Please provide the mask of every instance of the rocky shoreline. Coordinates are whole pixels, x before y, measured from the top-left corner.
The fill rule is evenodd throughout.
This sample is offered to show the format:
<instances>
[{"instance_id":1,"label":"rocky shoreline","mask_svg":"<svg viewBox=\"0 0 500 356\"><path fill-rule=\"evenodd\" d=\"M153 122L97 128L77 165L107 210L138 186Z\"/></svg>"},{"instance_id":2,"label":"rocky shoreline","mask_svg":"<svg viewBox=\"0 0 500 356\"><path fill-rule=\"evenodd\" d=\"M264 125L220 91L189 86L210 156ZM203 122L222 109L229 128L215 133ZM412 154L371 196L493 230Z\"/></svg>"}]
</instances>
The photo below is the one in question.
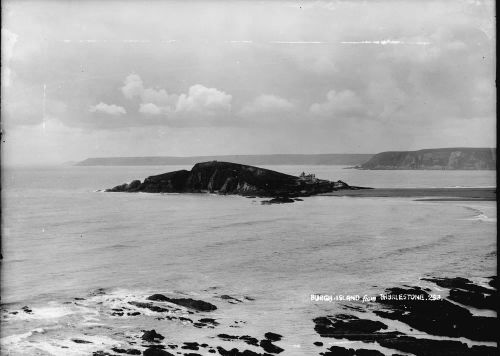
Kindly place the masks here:
<instances>
[{"instance_id":1,"label":"rocky shoreline","mask_svg":"<svg viewBox=\"0 0 500 356\"><path fill-rule=\"evenodd\" d=\"M175 171L148 177L144 181L136 180L113 187L104 191L109 192L136 192L159 193L203 193L232 194L253 197L265 197L274 198L262 203L266 204L273 204L292 203L299 200L294 198L304 197L341 190L358 190L367 188L351 186L340 180L336 182L315 178L314 175L303 175L298 177L262 168L235 163L213 161L195 164L191 171L183 170Z\"/></svg>"},{"instance_id":2,"label":"rocky shoreline","mask_svg":"<svg viewBox=\"0 0 500 356\"><path fill-rule=\"evenodd\" d=\"M311 345L298 345L316 351L312 354L326 356L373 356L409 354L417 356L446 355L497 355L496 332L498 325L496 314L498 307L497 277L488 277L488 285L480 285L462 277L432 277L422 278L416 285L403 285L386 289L377 297L368 302L348 301L340 303L341 313L313 316L311 328L319 337L311 339ZM81 308L90 300L97 301L100 312L115 320L123 318L129 326L135 323L134 318L153 318L157 321L155 329L140 329L128 334L119 342L114 342L105 347L86 333L70 339L60 348L69 350L78 346L88 347L92 356L142 355L149 356L168 356L177 355L198 356L205 355L240 356L268 356L281 354L285 355L296 342L292 337L278 334L272 330L258 334L244 334L246 320L220 318L219 310L228 308L230 304L252 303L256 298L246 296L214 295L210 302L198 299L157 293L142 297L125 296L120 299L107 295L105 290L98 290L86 297L78 297L67 303ZM167 330L177 326L203 330L204 340L173 340ZM3 310L3 319L20 314L35 315L35 308L25 306L18 310ZM496 316L477 315L476 309L487 311ZM438 299L435 294L437 290L442 294ZM228 326L233 328L234 332L228 333ZM113 335L120 334L117 328ZM276 320L277 327L280 321Z\"/></svg>"}]
</instances>

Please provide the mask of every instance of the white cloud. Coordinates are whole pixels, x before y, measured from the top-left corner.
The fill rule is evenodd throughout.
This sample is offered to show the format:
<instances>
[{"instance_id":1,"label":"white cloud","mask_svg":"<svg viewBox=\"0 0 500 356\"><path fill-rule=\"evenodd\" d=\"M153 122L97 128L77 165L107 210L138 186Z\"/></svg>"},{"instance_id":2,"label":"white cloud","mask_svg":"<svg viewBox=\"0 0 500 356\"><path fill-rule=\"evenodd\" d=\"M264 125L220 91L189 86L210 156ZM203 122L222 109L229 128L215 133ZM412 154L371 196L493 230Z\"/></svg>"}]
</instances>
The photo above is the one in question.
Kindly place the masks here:
<instances>
[{"instance_id":1,"label":"white cloud","mask_svg":"<svg viewBox=\"0 0 500 356\"><path fill-rule=\"evenodd\" d=\"M189 112L208 113L212 113L215 111L229 111L231 107L232 96L215 88L208 88L200 84L196 84L189 88L188 94L181 94L178 99L176 107L176 112Z\"/></svg>"},{"instance_id":2,"label":"white cloud","mask_svg":"<svg viewBox=\"0 0 500 356\"><path fill-rule=\"evenodd\" d=\"M209 88L199 84L195 84L189 88L188 93L176 94L169 94L165 89L159 88L145 88L143 81L139 75L135 74L130 74L125 78L124 85L121 89L124 96L128 99L138 98L141 102L139 108L140 113L152 115L159 115L163 113L186 113L213 114L218 111L229 111L231 107L232 96L222 91L215 88Z\"/></svg>"},{"instance_id":3,"label":"white cloud","mask_svg":"<svg viewBox=\"0 0 500 356\"><path fill-rule=\"evenodd\" d=\"M127 99L132 99L135 97L141 97L144 90L143 82L139 75L133 74L129 74L126 78L124 82L124 86L121 88L122 92Z\"/></svg>"},{"instance_id":4,"label":"white cloud","mask_svg":"<svg viewBox=\"0 0 500 356\"><path fill-rule=\"evenodd\" d=\"M256 98L251 102L245 105L240 112L243 115L248 115L260 113L268 113L285 112L290 111L295 107L292 103L286 99L273 95L266 94L262 94Z\"/></svg>"},{"instance_id":5,"label":"white cloud","mask_svg":"<svg viewBox=\"0 0 500 356\"><path fill-rule=\"evenodd\" d=\"M162 106L170 106L174 105L177 101L178 97L176 94L168 94L166 90L162 89L146 88L143 92L141 96L143 103L153 103Z\"/></svg>"},{"instance_id":6,"label":"white cloud","mask_svg":"<svg viewBox=\"0 0 500 356\"><path fill-rule=\"evenodd\" d=\"M140 105L139 112L142 113L152 115L158 115L162 113L162 109L158 106L152 103L141 103Z\"/></svg>"},{"instance_id":7,"label":"white cloud","mask_svg":"<svg viewBox=\"0 0 500 356\"><path fill-rule=\"evenodd\" d=\"M338 92L334 90L330 90L327 94L327 100L322 103L315 103L311 105L310 110L313 114L322 115L332 115L345 116L354 115L360 112L362 108L362 104L361 100L358 95L354 92L350 90L345 90Z\"/></svg>"},{"instance_id":8,"label":"white cloud","mask_svg":"<svg viewBox=\"0 0 500 356\"><path fill-rule=\"evenodd\" d=\"M126 114L126 110L123 107L112 104L108 104L101 102L100 103L92 106L89 109L90 112L102 113L115 116L118 116Z\"/></svg>"}]
</instances>

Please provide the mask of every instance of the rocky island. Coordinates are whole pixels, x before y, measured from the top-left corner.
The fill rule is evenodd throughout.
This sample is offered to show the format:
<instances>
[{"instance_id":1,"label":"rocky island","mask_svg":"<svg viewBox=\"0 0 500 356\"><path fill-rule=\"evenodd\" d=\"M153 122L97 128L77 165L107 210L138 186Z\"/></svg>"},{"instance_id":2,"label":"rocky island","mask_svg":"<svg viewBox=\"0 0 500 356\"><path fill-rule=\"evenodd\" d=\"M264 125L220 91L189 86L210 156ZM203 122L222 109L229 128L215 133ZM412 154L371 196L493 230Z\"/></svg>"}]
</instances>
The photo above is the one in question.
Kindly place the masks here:
<instances>
[{"instance_id":1,"label":"rocky island","mask_svg":"<svg viewBox=\"0 0 500 356\"><path fill-rule=\"evenodd\" d=\"M426 149L415 151L391 151L379 153L375 155L366 162L353 168L372 170L473 170L492 170L496 169L496 150L493 148L472 148L452 148Z\"/></svg>"},{"instance_id":2,"label":"rocky island","mask_svg":"<svg viewBox=\"0 0 500 356\"><path fill-rule=\"evenodd\" d=\"M269 203L278 203L293 202L295 198L308 196L340 190L355 190L364 188L350 186L346 183L341 181L334 182L317 178L313 175L303 174L299 177L253 166L227 162L211 161L195 164L191 170L180 170L148 177L143 182L136 180L105 190L109 192L137 192L160 193L207 193L230 194L258 197L268 197L273 198Z\"/></svg>"}]
</instances>

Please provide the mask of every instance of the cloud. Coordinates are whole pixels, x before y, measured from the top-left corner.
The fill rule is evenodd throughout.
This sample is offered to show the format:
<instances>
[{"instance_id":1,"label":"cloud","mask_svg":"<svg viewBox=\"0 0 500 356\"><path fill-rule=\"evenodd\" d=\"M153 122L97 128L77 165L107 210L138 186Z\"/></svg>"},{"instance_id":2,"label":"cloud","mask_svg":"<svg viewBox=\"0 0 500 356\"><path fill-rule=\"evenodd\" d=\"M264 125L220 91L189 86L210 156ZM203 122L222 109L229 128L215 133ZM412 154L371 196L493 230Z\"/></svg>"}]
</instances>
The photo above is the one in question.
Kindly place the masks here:
<instances>
[{"instance_id":1,"label":"cloud","mask_svg":"<svg viewBox=\"0 0 500 356\"><path fill-rule=\"evenodd\" d=\"M130 100L138 98L141 102L139 105L139 112L151 115L158 115L164 113L185 113L212 114L218 111L230 111L231 107L232 96L222 91L215 88L209 88L199 84L192 85L188 90L188 93L176 94L169 94L165 89L159 88L145 88L142 78L136 74L130 74L125 78L124 85L121 89L124 96Z\"/></svg>"},{"instance_id":2,"label":"cloud","mask_svg":"<svg viewBox=\"0 0 500 356\"><path fill-rule=\"evenodd\" d=\"M291 102L286 99L273 95L266 94L262 94L256 98L251 102L245 105L240 112L240 114L245 115L249 115L261 113L268 113L287 112L293 110L294 106Z\"/></svg>"},{"instance_id":3,"label":"cloud","mask_svg":"<svg viewBox=\"0 0 500 356\"><path fill-rule=\"evenodd\" d=\"M178 97L176 94L169 94L165 89L157 88L145 88L142 78L136 74L131 74L126 77L124 81L124 86L120 89L125 97L126 98L131 100L135 98L139 98L143 103L153 103L159 106L168 106L175 105Z\"/></svg>"},{"instance_id":4,"label":"cloud","mask_svg":"<svg viewBox=\"0 0 500 356\"><path fill-rule=\"evenodd\" d=\"M310 110L311 113L324 116L329 115L348 116L360 114L362 109L362 102L356 93L350 90L345 90L338 92L331 90L326 94L326 101L321 103L315 103L311 105Z\"/></svg>"},{"instance_id":5,"label":"cloud","mask_svg":"<svg viewBox=\"0 0 500 356\"><path fill-rule=\"evenodd\" d=\"M132 99L136 97L141 97L144 90L143 82L139 75L133 74L129 74L126 78L124 82L124 86L121 89L124 96L128 99Z\"/></svg>"},{"instance_id":6,"label":"cloud","mask_svg":"<svg viewBox=\"0 0 500 356\"><path fill-rule=\"evenodd\" d=\"M215 88L208 88L200 84L196 84L189 88L188 94L180 94L176 107L177 112L213 113L216 111L230 111L231 107L232 96Z\"/></svg>"},{"instance_id":7,"label":"cloud","mask_svg":"<svg viewBox=\"0 0 500 356\"><path fill-rule=\"evenodd\" d=\"M141 103L140 105L139 112L142 113L152 115L158 115L162 113L162 109L158 106L152 103Z\"/></svg>"},{"instance_id":8,"label":"cloud","mask_svg":"<svg viewBox=\"0 0 500 356\"><path fill-rule=\"evenodd\" d=\"M102 113L115 116L118 116L126 114L126 110L123 107L112 104L108 104L101 102L100 103L92 106L89 109L90 112Z\"/></svg>"}]
</instances>

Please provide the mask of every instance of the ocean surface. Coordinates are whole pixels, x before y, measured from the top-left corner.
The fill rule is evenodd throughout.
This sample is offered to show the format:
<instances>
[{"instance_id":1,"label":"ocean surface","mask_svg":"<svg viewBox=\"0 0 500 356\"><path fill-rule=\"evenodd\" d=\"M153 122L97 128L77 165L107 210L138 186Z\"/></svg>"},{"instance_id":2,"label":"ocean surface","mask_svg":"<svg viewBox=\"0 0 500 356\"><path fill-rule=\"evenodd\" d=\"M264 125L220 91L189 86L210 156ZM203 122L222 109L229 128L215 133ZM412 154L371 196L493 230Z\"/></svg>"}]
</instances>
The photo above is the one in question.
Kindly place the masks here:
<instances>
[{"instance_id":1,"label":"ocean surface","mask_svg":"<svg viewBox=\"0 0 500 356\"><path fill-rule=\"evenodd\" d=\"M95 351L121 345L144 330L153 328L173 342L195 341L213 343L216 334L262 335L270 330L287 337L276 343L287 350L286 355L318 354L312 343L320 338L314 331L313 317L337 312L340 304L311 301L310 294L351 295L376 295L386 288L408 283L414 285L424 276L466 277L481 283L485 278L496 274L496 202L427 202L404 198L310 197L294 204L260 205L260 199L202 194L103 193L98 190L163 172L189 167L68 167L42 168L4 168L2 180L2 246L1 279L2 323L0 344L2 355L88 355ZM323 179L342 180L349 184L381 188L470 187L495 187L495 171L363 171L334 166L272 166L266 168L297 175L304 171ZM114 316L111 310L123 308L131 300L143 301L154 292L203 300L216 305L218 309L208 314L221 324L215 329L194 328L188 323L159 321L153 311L135 316ZM75 343L72 339L86 339L89 343ZM235 343L216 341L230 348ZM220 299L223 294L239 300ZM32 312L23 312L24 305Z\"/></svg>"}]
</instances>

